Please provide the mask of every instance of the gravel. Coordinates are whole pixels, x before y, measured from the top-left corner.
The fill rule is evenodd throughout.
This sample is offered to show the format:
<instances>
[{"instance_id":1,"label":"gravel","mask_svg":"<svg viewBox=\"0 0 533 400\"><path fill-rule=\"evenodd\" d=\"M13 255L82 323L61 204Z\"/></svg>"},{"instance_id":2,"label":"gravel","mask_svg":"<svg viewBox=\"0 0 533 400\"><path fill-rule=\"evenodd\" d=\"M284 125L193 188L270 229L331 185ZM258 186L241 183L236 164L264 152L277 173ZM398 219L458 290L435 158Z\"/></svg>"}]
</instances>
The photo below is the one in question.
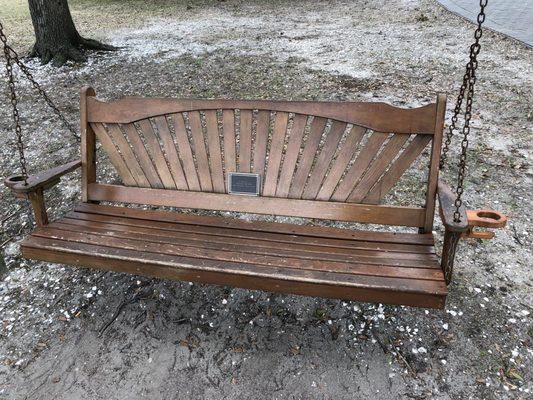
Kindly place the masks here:
<instances>
[{"instance_id":1,"label":"gravel","mask_svg":"<svg viewBox=\"0 0 533 400\"><path fill-rule=\"evenodd\" d=\"M73 268L21 259L17 242L32 229L33 221L27 204L16 201L6 189L0 189L2 230L0 235L6 267L0 286L0 398L63 399L202 398L312 399L394 398L417 399L531 399L532 346L531 223L532 53L523 45L491 31L483 35L465 198L470 208L494 208L508 215L511 222L491 241L462 241L446 310L438 311L329 300L160 280ZM474 26L447 12L431 0L268 2L231 0L187 7L147 19L140 25L100 31L95 25L95 36L125 48L115 53L93 54L85 65L70 64L57 70L30 61L34 74L73 122L78 119L78 91L82 85L91 84L102 99L118 98L124 95L386 101L399 106L416 106L432 101L439 90L450 94L449 113L462 76ZM21 114L28 145L26 150L34 172L72 159L78 155L78 143L62 128L27 84L21 81ZM18 169L8 103L0 103L0 170L5 177ZM79 176L74 173L47 194L51 218L63 215L79 198ZM444 178L453 183L454 168L444 173ZM436 235L442 239L443 227L437 222ZM398 198L410 198L399 187ZM458 140L451 154L456 161Z\"/></svg>"}]
</instances>

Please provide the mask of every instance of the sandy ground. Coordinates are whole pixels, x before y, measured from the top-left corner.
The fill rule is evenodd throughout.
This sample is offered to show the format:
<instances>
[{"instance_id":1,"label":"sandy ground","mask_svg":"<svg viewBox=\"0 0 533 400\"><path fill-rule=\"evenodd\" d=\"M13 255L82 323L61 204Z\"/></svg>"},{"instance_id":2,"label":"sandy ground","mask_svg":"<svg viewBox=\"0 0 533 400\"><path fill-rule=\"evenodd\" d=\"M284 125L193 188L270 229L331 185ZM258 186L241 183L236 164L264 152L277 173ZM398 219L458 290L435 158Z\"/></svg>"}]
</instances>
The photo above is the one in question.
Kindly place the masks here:
<instances>
[{"instance_id":1,"label":"sandy ground","mask_svg":"<svg viewBox=\"0 0 533 400\"><path fill-rule=\"evenodd\" d=\"M17 242L34 224L26 204L16 202L4 188L0 189L2 229L0 239L7 267L0 284L0 398L13 399L272 399L482 399L531 398L532 347L531 222L532 54L522 44L488 31L483 41L472 135L466 200L471 208L491 207L509 215L510 225L489 242L471 241L462 243L445 312L310 298L160 280L77 269L20 259ZM32 63L34 74L64 108L70 121L78 120L78 89L90 83L104 100L131 94L154 96L382 100L401 106L416 106L433 100L437 91L445 91L452 101L460 82L473 27L429 0L294 2L230 1L162 9L134 27L93 26L92 35L125 48L117 53L93 55L86 65L69 65L57 70ZM33 172L75 158L79 145L57 122L26 84L21 84L21 109ZM17 169L8 103L0 102L0 172L4 177ZM62 215L79 199L79 177L75 173L48 194L51 217ZM117 19L122 6L112 3L111 19ZM436 225L437 237L442 238L442 226ZM453 180L453 170L444 174L448 181Z\"/></svg>"}]
</instances>

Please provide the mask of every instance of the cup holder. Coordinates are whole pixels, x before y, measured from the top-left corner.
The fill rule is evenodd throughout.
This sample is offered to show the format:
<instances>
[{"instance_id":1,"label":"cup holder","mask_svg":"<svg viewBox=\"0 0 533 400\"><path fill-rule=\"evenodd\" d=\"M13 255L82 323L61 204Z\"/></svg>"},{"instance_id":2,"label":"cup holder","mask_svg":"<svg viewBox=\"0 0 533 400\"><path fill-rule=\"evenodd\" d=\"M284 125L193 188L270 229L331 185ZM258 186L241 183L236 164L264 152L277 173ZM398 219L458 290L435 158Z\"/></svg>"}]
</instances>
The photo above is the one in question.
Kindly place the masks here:
<instances>
[{"instance_id":1,"label":"cup holder","mask_svg":"<svg viewBox=\"0 0 533 400\"><path fill-rule=\"evenodd\" d=\"M483 210L481 211L477 211L476 214L479 218L490 219L495 221L499 221L502 217L499 213L492 211L487 211Z\"/></svg>"},{"instance_id":2,"label":"cup holder","mask_svg":"<svg viewBox=\"0 0 533 400\"><path fill-rule=\"evenodd\" d=\"M479 210L467 210L467 214L469 226L471 227L478 226L476 227L495 228L501 228L505 226L507 222L507 217L499 212L488 209L483 209Z\"/></svg>"},{"instance_id":3,"label":"cup holder","mask_svg":"<svg viewBox=\"0 0 533 400\"><path fill-rule=\"evenodd\" d=\"M4 181L4 183L7 187L12 188L16 187L14 186L19 186L20 183L24 184L24 183L26 179L23 175L14 175L7 177Z\"/></svg>"},{"instance_id":4,"label":"cup holder","mask_svg":"<svg viewBox=\"0 0 533 400\"><path fill-rule=\"evenodd\" d=\"M20 175L14 175L7 178L6 181L7 182L15 184L21 182L22 182L25 180L24 176Z\"/></svg>"}]
</instances>

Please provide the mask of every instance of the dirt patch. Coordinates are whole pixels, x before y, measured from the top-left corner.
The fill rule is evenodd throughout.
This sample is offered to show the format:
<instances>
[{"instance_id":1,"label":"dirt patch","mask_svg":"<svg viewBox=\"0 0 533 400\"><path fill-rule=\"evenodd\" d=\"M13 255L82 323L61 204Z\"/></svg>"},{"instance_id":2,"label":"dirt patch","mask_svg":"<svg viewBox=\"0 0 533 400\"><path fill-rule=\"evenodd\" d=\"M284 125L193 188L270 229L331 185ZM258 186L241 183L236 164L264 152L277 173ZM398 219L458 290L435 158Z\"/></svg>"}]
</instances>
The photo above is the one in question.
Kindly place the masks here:
<instances>
[{"instance_id":1,"label":"dirt patch","mask_svg":"<svg viewBox=\"0 0 533 400\"><path fill-rule=\"evenodd\" d=\"M4 188L0 190L2 229L0 236L8 271L0 285L0 398L64 399L199 398L364 398L449 399L476 398L530 398L532 361L531 221L524 217L531 214L531 154L532 54L524 46L489 31L484 38L469 161L466 199L471 208L492 207L510 215L510 225L491 242L463 242L445 312L281 295L223 287L147 279L119 274L98 272L21 260L16 242L32 228L27 205L16 202ZM223 2L184 9L168 18L163 13L139 26L106 27L94 35L113 44L128 46L119 53L96 55L85 65L69 65L58 70L32 65L36 77L50 90L71 121L77 121L78 89L90 83L105 100L125 95L343 100L385 100L396 105L415 106L434 100L436 91L446 91L452 100L460 82L473 27L429 1L365 2L311 2L294 4L289 2ZM21 111L28 143L28 156L35 171L76 157L78 143L61 128L26 84L22 89ZM0 103L0 171L4 177L17 169L8 104ZM51 218L64 214L79 197L79 178L75 173L48 194ZM132 8L122 3L113 12L132 13ZM448 181L453 180L453 169L444 174ZM437 235L442 238L442 226L436 225Z\"/></svg>"}]
</instances>

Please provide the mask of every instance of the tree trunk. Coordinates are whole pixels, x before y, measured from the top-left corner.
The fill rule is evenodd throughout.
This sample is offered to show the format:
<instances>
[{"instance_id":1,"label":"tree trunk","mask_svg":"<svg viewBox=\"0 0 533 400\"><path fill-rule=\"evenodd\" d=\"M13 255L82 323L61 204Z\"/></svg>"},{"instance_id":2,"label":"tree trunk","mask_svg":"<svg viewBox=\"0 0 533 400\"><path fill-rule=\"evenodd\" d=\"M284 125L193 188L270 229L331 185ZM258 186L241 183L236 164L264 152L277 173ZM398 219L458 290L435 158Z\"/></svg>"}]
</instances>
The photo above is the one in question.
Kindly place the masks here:
<instances>
[{"instance_id":1,"label":"tree trunk","mask_svg":"<svg viewBox=\"0 0 533 400\"><path fill-rule=\"evenodd\" d=\"M53 65L59 66L64 64L68 60L78 61L81 62L87 60L82 49L105 50L115 50L115 47L103 44L95 40L83 38L78 32L72 19L67 0L28 0L30 12L35 33L36 41L31 55L41 58L43 65L51 61Z\"/></svg>"}]
</instances>

